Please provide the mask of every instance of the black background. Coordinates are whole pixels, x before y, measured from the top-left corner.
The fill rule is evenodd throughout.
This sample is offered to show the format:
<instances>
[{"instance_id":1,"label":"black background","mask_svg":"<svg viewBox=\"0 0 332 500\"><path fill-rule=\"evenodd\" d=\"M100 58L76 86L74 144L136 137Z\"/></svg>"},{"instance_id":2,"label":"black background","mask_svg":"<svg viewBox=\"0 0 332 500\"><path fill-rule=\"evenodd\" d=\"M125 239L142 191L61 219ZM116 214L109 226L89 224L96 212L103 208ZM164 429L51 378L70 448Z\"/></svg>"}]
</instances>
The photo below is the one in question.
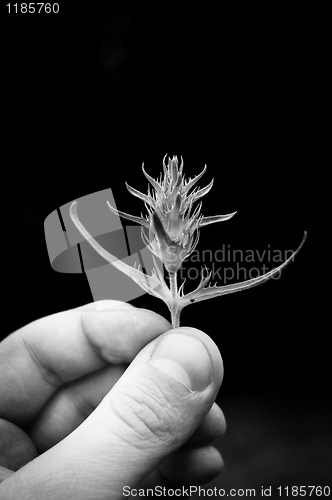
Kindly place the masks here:
<instances>
[{"instance_id":1,"label":"black background","mask_svg":"<svg viewBox=\"0 0 332 500\"><path fill-rule=\"evenodd\" d=\"M126 191L124 181L145 193L148 184L140 169L143 160L150 175L159 178L164 154L183 156L186 177L194 177L207 163L208 169L200 185L215 179L214 187L204 200L203 214L210 215L239 211L232 220L203 228L198 249L217 249L224 244L239 249L264 250L268 246L283 251L298 247L306 229L309 237L297 258L284 272L281 278L247 291L192 305L183 311L182 324L194 326L210 334L220 348L225 366L225 377L218 402L225 412L230 430L220 445L227 463L223 477L216 484L228 488L310 484L330 484L331 457L330 368L328 297L327 207L328 203L326 146L327 142L326 78L324 13L276 8L254 10L252 6L215 9L202 5L181 11L178 7L138 7L126 2L60 5L60 14L8 14L4 5L1 14L1 114L2 242L3 336L39 317L74 307L93 300L85 276L62 274L52 271L45 244L43 223L49 212L83 195L111 187L121 209L138 215L145 207ZM168 317L166 306L153 297L143 296L132 303L139 307L150 308Z\"/></svg>"}]
</instances>

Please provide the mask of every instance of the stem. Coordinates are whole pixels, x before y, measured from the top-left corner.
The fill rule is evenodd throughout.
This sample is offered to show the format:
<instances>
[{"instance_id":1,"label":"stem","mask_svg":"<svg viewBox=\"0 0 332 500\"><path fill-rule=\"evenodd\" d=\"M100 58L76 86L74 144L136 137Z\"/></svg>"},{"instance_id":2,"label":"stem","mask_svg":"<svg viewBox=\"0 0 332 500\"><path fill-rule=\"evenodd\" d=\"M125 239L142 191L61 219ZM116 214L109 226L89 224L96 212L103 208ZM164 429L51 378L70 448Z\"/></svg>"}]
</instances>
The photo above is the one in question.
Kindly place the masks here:
<instances>
[{"instance_id":1,"label":"stem","mask_svg":"<svg viewBox=\"0 0 332 500\"><path fill-rule=\"evenodd\" d=\"M172 295L173 298L175 298L177 293L177 272L170 272L169 275L170 284L170 288Z\"/></svg>"},{"instance_id":2,"label":"stem","mask_svg":"<svg viewBox=\"0 0 332 500\"><path fill-rule=\"evenodd\" d=\"M179 327L180 312L178 309L176 299L175 301L177 294L177 272L170 272L169 275L170 285L170 289L172 294L172 298L173 298L170 310L171 314L171 319L173 328Z\"/></svg>"}]
</instances>

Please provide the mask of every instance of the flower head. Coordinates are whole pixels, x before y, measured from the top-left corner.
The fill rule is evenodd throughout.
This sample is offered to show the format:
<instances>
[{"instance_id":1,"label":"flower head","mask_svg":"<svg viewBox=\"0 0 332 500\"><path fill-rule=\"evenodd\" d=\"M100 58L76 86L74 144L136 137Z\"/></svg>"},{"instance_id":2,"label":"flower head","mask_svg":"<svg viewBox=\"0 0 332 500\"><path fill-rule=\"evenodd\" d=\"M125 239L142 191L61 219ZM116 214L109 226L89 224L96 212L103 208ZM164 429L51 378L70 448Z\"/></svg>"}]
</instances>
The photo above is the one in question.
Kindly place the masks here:
<instances>
[{"instance_id":1,"label":"flower head","mask_svg":"<svg viewBox=\"0 0 332 500\"><path fill-rule=\"evenodd\" d=\"M204 276L203 270L200 283L196 289L188 294L183 293L184 282L177 289L177 271L180 267L183 260L189 256L196 246L199 238L199 228L212 223L230 219L236 212L226 215L203 217L200 212L202 203L193 208L195 202L210 191L213 184L213 180L203 189L196 188L192 189L205 172L206 166L198 176L186 181L183 175L183 159L180 166L175 155L166 165L164 157L163 164L163 175L158 182L149 176L142 167L145 176L152 186L153 190L149 186L147 196L126 184L127 188L131 193L144 201L148 212L148 216L136 217L117 210L108 203L111 210L118 215L137 223L141 224L143 241L154 254L161 259L169 273L170 288L166 284L163 274L158 267L153 255L155 267L150 276L135 267L130 266L105 250L91 235L80 221L77 215L77 202L73 202L70 207L70 216L76 227L93 248L108 262L135 281L146 292L163 300L170 310L173 328L179 326L180 313L185 306L215 297L236 292L250 288L263 283L281 271L292 261L303 245L307 235L306 231L301 244L284 263L263 275L238 283L234 283L222 286L208 285L212 272ZM148 229L148 237L144 232L144 228Z\"/></svg>"},{"instance_id":2,"label":"flower head","mask_svg":"<svg viewBox=\"0 0 332 500\"><path fill-rule=\"evenodd\" d=\"M209 192L213 185L213 180L205 187L201 189L197 188L190 192L199 179L203 176L206 170L206 165L202 172L192 179L185 180L183 174L183 158L180 167L177 157L173 156L166 165L164 156L163 165L163 175L158 182L147 174L142 166L143 173L150 183L153 189L149 185L147 196L126 184L130 193L144 201L148 212L148 217L135 217L115 209L109 204L110 209L115 213L125 218L138 223L142 225L142 239L152 253L162 261L167 271L173 273L179 269L183 261L192 253L196 246L199 238L199 228L212 223L230 219L236 212L229 214L210 217L203 217L200 212L202 201L194 209L193 205L196 201ZM144 226L150 231L148 237L144 232Z\"/></svg>"}]
</instances>

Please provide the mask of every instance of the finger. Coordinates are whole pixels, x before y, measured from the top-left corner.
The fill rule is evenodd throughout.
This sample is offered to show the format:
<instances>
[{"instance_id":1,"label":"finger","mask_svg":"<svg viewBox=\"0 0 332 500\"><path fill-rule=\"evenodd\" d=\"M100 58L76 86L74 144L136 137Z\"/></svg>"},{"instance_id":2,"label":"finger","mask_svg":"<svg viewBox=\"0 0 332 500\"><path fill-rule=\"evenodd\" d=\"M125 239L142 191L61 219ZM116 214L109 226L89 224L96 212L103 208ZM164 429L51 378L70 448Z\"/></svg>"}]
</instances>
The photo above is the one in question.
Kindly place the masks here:
<instances>
[{"instance_id":1,"label":"finger","mask_svg":"<svg viewBox=\"0 0 332 500\"><path fill-rule=\"evenodd\" d=\"M206 484L212 480L220 474L224 467L224 461L218 450L210 446L206 446L199 449L191 450L184 448L173 453L163 462L161 466L150 474L137 486L137 490L145 489L145 496L149 495L146 489L160 487L165 488L165 497L167 497L167 490L172 490L172 495L175 490L180 493L179 486L189 486L191 489L182 490L184 496L187 496L186 490L190 492L190 496L197 491L193 486ZM136 491L133 491L135 497Z\"/></svg>"},{"instance_id":2,"label":"finger","mask_svg":"<svg viewBox=\"0 0 332 500\"><path fill-rule=\"evenodd\" d=\"M15 471L14 471L2 466L0 466L0 483L6 479L13 474L14 474Z\"/></svg>"},{"instance_id":3,"label":"finger","mask_svg":"<svg viewBox=\"0 0 332 500\"><path fill-rule=\"evenodd\" d=\"M78 380L63 386L55 393L28 428L28 433L40 454L45 451L64 438L84 421L103 399L123 373L128 365L117 365L107 367ZM215 402L201 424L184 446L189 447L195 447L209 444L222 436L226 430L226 422L222 411Z\"/></svg>"},{"instance_id":4,"label":"finger","mask_svg":"<svg viewBox=\"0 0 332 500\"><path fill-rule=\"evenodd\" d=\"M185 447L194 447L203 446L209 444L218 439L224 435L226 431L226 421L224 415L222 411L215 402L201 424L190 438L185 444Z\"/></svg>"},{"instance_id":5,"label":"finger","mask_svg":"<svg viewBox=\"0 0 332 500\"><path fill-rule=\"evenodd\" d=\"M209 445L191 449L183 448L171 454L162 464L159 469L164 476L171 482L177 485L198 485L207 483L211 481L221 473L224 467L224 463L219 451L213 446Z\"/></svg>"},{"instance_id":6,"label":"finger","mask_svg":"<svg viewBox=\"0 0 332 500\"><path fill-rule=\"evenodd\" d=\"M35 458L38 454L34 444L27 434L23 430L12 423L2 419L0 419L0 466L2 466L12 470L16 470Z\"/></svg>"},{"instance_id":7,"label":"finger","mask_svg":"<svg viewBox=\"0 0 332 500\"><path fill-rule=\"evenodd\" d=\"M74 382L67 384L58 390L32 422L27 431L34 443L39 453L44 452L64 438L84 421L103 399L123 373L128 365L118 365L107 367ZM201 424L184 446L189 447L195 447L209 444L222 436L226 430L226 423L224 414L215 402Z\"/></svg>"},{"instance_id":8,"label":"finger","mask_svg":"<svg viewBox=\"0 0 332 500\"><path fill-rule=\"evenodd\" d=\"M30 437L33 441L39 453L42 453L63 439L81 424L91 413L98 405L118 380L125 370L127 366L125 363L118 365L110 365L73 382L64 385L55 393L42 409L37 416L26 429Z\"/></svg>"},{"instance_id":9,"label":"finger","mask_svg":"<svg viewBox=\"0 0 332 500\"><path fill-rule=\"evenodd\" d=\"M223 368L220 353L211 339L202 332L191 328L178 328L165 333L145 346L138 354L120 379L93 413L71 434L21 469L3 483L3 493L19 500L31 493L30 487L34 487L35 500L49 498L50 492L56 491L58 498L103 499L111 498L118 499L123 498L124 485L137 485L156 468L160 466L170 454L181 448L201 423L213 404L222 380ZM215 472L214 461L207 467ZM29 482L28 477L34 477L34 485ZM23 492L21 484L26 486Z\"/></svg>"},{"instance_id":10,"label":"finger","mask_svg":"<svg viewBox=\"0 0 332 500\"><path fill-rule=\"evenodd\" d=\"M129 363L146 344L170 328L170 324L163 318L152 311L142 310L125 303L109 301L107 310L103 301L102 310L98 310L98 303L89 310L76 309L56 314L36 321L7 337L0 345L0 396L1 402L0 417L20 425L24 425L31 421L61 385L100 369L111 363Z\"/></svg>"}]
</instances>

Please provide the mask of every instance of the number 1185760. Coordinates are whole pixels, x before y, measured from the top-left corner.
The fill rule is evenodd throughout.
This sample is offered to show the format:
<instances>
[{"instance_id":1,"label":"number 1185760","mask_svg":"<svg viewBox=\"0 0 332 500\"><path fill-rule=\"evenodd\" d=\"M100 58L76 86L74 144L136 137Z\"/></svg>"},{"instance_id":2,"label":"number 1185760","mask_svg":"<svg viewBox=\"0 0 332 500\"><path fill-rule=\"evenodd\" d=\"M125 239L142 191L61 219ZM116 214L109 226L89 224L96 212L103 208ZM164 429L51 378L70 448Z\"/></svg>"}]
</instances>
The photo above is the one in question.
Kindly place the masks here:
<instances>
[{"instance_id":1,"label":"number 1185760","mask_svg":"<svg viewBox=\"0 0 332 500\"><path fill-rule=\"evenodd\" d=\"M30 14L37 13L59 13L59 4L57 3L10 3L6 5L8 9L8 13L23 13L21 14L30 13Z\"/></svg>"}]
</instances>

